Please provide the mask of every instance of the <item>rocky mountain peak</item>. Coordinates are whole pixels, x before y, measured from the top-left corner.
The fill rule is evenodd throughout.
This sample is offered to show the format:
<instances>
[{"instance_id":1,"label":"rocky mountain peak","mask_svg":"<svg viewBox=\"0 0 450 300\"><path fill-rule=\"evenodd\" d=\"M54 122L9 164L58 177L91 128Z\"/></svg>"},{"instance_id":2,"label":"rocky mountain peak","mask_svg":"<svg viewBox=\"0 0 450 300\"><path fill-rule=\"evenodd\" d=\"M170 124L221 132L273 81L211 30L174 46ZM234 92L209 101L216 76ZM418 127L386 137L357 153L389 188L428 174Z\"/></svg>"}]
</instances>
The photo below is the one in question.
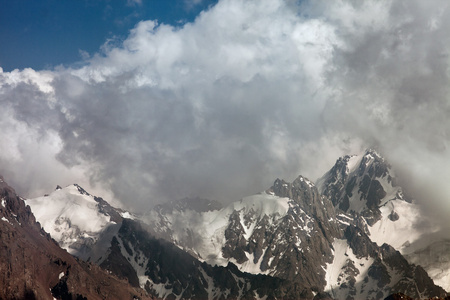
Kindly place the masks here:
<instances>
[{"instance_id":1,"label":"rocky mountain peak","mask_svg":"<svg viewBox=\"0 0 450 300\"><path fill-rule=\"evenodd\" d=\"M81 195L91 196L88 192L79 185L75 183L75 184L72 185L77 188L77 189Z\"/></svg>"},{"instance_id":2,"label":"rocky mountain peak","mask_svg":"<svg viewBox=\"0 0 450 300\"><path fill-rule=\"evenodd\" d=\"M310 207L318 202L321 198L317 189L313 182L306 178L300 175L291 183L280 179L276 179L272 187L268 191L279 197L284 198L288 198L293 200L297 203L304 209L309 210Z\"/></svg>"},{"instance_id":3,"label":"rocky mountain peak","mask_svg":"<svg viewBox=\"0 0 450 300\"><path fill-rule=\"evenodd\" d=\"M273 193L279 197L285 197L293 200L293 202L299 206L305 213L316 218L325 224L329 225L334 235L337 234L337 230L334 226L329 224L328 220L335 218L335 211L332 203L326 198L320 195L319 191L312 181L301 175L300 175L291 183L279 179L275 180L274 184L268 191Z\"/></svg>"},{"instance_id":4,"label":"rocky mountain peak","mask_svg":"<svg viewBox=\"0 0 450 300\"><path fill-rule=\"evenodd\" d=\"M123 219L122 215L124 211L113 207L107 202L100 197L93 196L78 184L73 184L64 188L58 189L46 196L32 199L27 199L26 202L31 208L36 216L40 221L44 229L58 242L61 247L65 249L71 254L83 259L95 261L102 259L102 254L96 254L109 245L101 245L97 241L105 239L109 241Z\"/></svg>"},{"instance_id":5,"label":"rocky mountain peak","mask_svg":"<svg viewBox=\"0 0 450 300\"><path fill-rule=\"evenodd\" d=\"M369 149L362 157L361 162L358 169L358 176L362 176L367 173L371 178L380 178L388 176L389 183L392 179L390 172L391 167L383 157L373 150Z\"/></svg>"},{"instance_id":6,"label":"rocky mountain peak","mask_svg":"<svg viewBox=\"0 0 450 300\"><path fill-rule=\"evenodd\" d=\"M0 211L2 215L2 221L8 222L9 224L19 226L25 226L28 224L32 224L36 223L35 219L29 207L25 205L22 199L16 195L15 190L11 187L4 181L3 177L0 177L0 198L1 202Z\"/></svg>"},{"instance_id":7,"label":"rocky mountain peak","mask_svg":"<svg viewBox=\"0 0 450 300\"><path fill-rule=\"evenodd\" d=\"M336 178L343 178L347 177L350 171L349 168L349 163L352 158L355 158L355 155L345 155L345 156L338 158L338 159L335 164L331 170L331 173L335 174Z\"/></svg>"},{"instance_id":8,"label":"rocky mountain peak","mask_svg":"<svg viewBox=\"0 0 450 300\"><path fill-rule=\"evenodd\" d=\"M351 211L367 215L369 224L375 222L379 219L379 207L388 201L393 199L402 197L402 191L400 187L396 185L396 180L390 165L387 162L379 153L369 148L363 155L345 156L338 159L335 164L324 176L317 180L317 184L321 193L331 201L335 206L345 212Z\"/></svg>"}]
</instances>

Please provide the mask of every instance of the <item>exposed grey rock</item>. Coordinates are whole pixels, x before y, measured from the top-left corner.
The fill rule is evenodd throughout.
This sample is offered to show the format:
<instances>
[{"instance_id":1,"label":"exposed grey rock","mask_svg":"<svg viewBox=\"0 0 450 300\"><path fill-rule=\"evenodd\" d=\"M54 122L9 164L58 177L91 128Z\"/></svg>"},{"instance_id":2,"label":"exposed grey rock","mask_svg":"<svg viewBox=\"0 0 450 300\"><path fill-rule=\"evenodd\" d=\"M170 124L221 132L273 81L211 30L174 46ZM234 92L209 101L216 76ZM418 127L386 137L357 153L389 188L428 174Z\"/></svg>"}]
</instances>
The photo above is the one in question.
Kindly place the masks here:
<instances>
[{"instance_id":1,"label":"exposed grey rock","mask_svg":"<svg viewBox=\"0 0 450 300\"><path fill-rule=\"evenodd\" d=\"M447 294L442 288L435 285L423 268L419 266L411 264L397 251L392 246L385 244L380 247L373 243L365 232L358 228L353 226L348 226L345 232L344 236L353 252L357 257L374 259L368 270L366 284L370 281L376 282L376 290L373 290L373 295L376 299L385 297L390 294L401 292L409 295L414 298L421 298L425 295L432 297L436 296L441 297ZM344 288L348 289L348 294L351 295L354 290L355 278L359 273L349 261L343 273L347 276L344 281ZM353 295L353 299L358 299L357 295Z\"/></svg>"},{"instance_id":2,"label":"exposed grey rock","mask_svg":"<svg viewBox=\"0 0 450 300\"><path fill-rule=\"evenodd\" d=\"M399 215L393 210L392 210L389 216L389 219L394 222L398 220L399 219Z\"/></svg>"},{"instance_id":3,"label":"exposed grey rock","mask_svg":"<svg viewBox=\"0 0 450 300\"><path fill-rule=\"evenodd\" d=\"M367 150L360 160L350 170L350 160L358 159L348 155L338 159L335 164L323 177L318 180L318 185L321 192L324 196L330 199L334 206L345 212L353 210L351 202L364 202L364 205L353 204L353 207L358 207L358 211L354 211L365 216L369 224L373 224L380 219L379 207L386 194L381 181L386 182L386 184L395 187L396 183L395 178L391 175L390 166L383 157L373 150ZM400 198L400 194L396 195Z\"/></svg>"},{"instance_id":4,"label":"exposed grey rock","mask_svg":"<svg viewBox=\"0 0 450 300\"><path fill-rule=\"evenodd\" d=\"M248 260L245 254L244 249L246 248L247 242L243 235L246 233L240 222L239 212L234 211L229 218L229 224L225 232L225 236L226 242L222 250L224 258L233 258L240 264Z\"/></svg>"},{"instance_id":5,"label":"exposed grey rock","mask_svg":"<svg viewBox=\"0 0 450 300\"><path fill-rule=\"evenodd\" d=\"M156 238L149 234L145 225L136 221L126 219L123 222L114 246L110 250L109 256L103 266L132 282L136 282L135 274L131 274L122 270L117 271L117 266L125 266L124 270L128 269L127 265L139 263L142 271L149 279L143 284L147 292L155 296L161 296L157 291L164 290L166 299L176 298L181 299L211 299L212 295L217 299L253 299L265 296L269 299L279 299L283 298L294 299L307 299L312 297L304 297L304 295L312 295L312 291L298 290L295 284L283 279L262 275L254 275L240 272L236 266L230 263L225 267L212 266L201 262L172 244L164 240ZM124 245L128 245L129 249L125 249Z\"/></svg>"}]
</instances>

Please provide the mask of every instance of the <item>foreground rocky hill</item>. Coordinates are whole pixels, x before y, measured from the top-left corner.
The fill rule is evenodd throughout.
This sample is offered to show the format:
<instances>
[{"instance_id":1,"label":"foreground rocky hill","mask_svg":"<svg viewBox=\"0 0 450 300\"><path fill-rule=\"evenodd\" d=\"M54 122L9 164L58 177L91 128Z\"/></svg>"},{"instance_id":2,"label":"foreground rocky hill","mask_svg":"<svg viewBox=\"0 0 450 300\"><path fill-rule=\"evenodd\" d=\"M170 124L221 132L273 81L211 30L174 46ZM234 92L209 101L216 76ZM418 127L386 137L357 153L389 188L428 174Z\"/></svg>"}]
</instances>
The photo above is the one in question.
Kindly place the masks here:
<instances>
[{"instance_id":1,"label":"foreground rocky hill","mask_svg":"<svg viewBox=\"0 0 450 300\"><path fill-rule=\"evenodd\" d=\"M23 199L16 195L15 191L5 183L4 179L0 177L0 275L0 299L152 299L142 290L130 286L127 282L109 274L96 265L89 264L75 258L59 247L57 243L46 233L36 221L29 207L25 206Z\"/></svg>"}]
</instances>

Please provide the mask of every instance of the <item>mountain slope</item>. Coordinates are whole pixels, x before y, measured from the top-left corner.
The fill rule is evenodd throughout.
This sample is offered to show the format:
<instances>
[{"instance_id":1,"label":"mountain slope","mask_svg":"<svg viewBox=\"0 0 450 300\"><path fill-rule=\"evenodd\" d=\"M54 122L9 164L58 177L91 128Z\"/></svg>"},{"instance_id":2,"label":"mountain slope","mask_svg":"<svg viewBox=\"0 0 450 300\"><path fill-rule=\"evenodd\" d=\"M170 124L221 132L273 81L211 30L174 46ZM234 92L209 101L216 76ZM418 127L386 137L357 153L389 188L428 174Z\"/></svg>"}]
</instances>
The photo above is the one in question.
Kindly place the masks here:
<instances>
[{"instance_id":1,"label":"mountain slope","mask_svg":"<svg viewBox=\"0 0 450 300\"><path fill-rule=\"evenodd\" d=\"M270 298L309 299L312 291L297 291L289 281L262 275L255 275L241 272L231 263L224 267L220 266L214 266L201 262L172 244L164 240L155 238L149 233L144 224L133 220L125 219L119 232L115 237L108 256L101 266L125 278L130 278L130 282L142 287L149 293L165 299L175 298L180 299L247 299Z\"/></svg>"},{"instance_id":2,"label":"mountain slope","mask_svg":"<svg viewBox=\"0 0 450 300\"><path fill-rule=\"evenodd\" d=\"M59 247L55 241L44 231L36 221L29 207L25 205L24 201L15 194L14 190L5 183L2 177L0 177L0 249L0 281L1 285L0 294L0 299L62 299L106 299L149 299L142 290L130 287L127 283L108 274L98 267L78 260Z\"/></svg>"},{"instance_id":3,"label":"mountain slope","mask_svg":"<svg viewBox=\"0 0 450 300\"><path fill-rule=\"evenodd\" d=\"M368 223L372 224L376 222L382 217L379 208L384 205L389 201L397 199L406 201L401 187L397 186L395 176L390 166L383 157L373 150L367 150L364 155L360 156L355 155L351 156L346 156L339 158L333 168L329 171L321 178L317 180L317 185L321 194L330 199L336 207L345 212L354 212L363 215Z\"/></svg>"},{"instance_id":4,"label":"mountain slope","mask_svg":"<svg viewBox=\"0 0 450 300\"><path fill-rule=\"evenodd\" d=\"M73 185L55 191L48 196L27 200L49 230L55 233L59 243L81 258L87 258L120 277L129 281L132 286L145 288L149 293L162 298L198 299L213 298L244 298L275 297L275 290L278 296L301 299L303 294L311 296L312 291L297 291L290 282L269 276L246 274L239 271L237 267L227 262L224 266L212 266L198 260L172 244L151 235L152 228L137 221L121 217L131 215L111 207L103 200L91 195L79 186ZM186 217L190 214L217 213L221 207L218 203L196 198L198 199L184 199L154 208L162 213L181 212ZM111 221L110 215L115 215L115 221ZM87 218L90 224L85 224ZM104 213L107 206L108 212Z\"/></svg>"},{"instance_id":5,"label":"mountain slope","mask_svg":"<svg viewBox=\"0 0 450 300\"><path fill-rule=\"evenodd\" d=\"M435 283L450 291L450 273L445 271L450 269L450 259L448 243L450 236L442 230L438 223L428 214L426 209L416 202L404 196L403 189L397 183L398 181L391 167L383 157L373 150L367 150L363 155L345 156L338 159L335 164L318 182L319 188L324 195L329 198L338 209L338 220L346 226L349 222L360 228L369 235L371 240L382 246L385 242L402 253L409 262L423 266L433 279Z\"/></svg>"},{"instance_id":6,"label":"mountain slope","mask_svg":"<svg viewBox=\"0 0 450 300\"><path fill-rule=\"evenodd\" d=\"M312 291L327 291L338 299L383 298L394 292L402 292L418 297L445 295L445 291L436 286L421 267L409 264L400 253L386 244L377 245L370 238L369 226L365 218L356 212L346 214L340 210L336 213L331 196L321 196L314 184L303 176L300 176L291 183L277 179L272 187L263 193L245 198L223 209L205 214L187 210L163 212L154 210L148 214L146 220L154 232L161 234L183 249L196 254L201 259L210 264L223 264L233 262L240 270L257 274L265 274L288 280ZM365 212L366 216L371 219L377 214L382 217L381 210L375 214L364 205L359 212ZM372 203L388 203L391 199L382 196ZM392 186L390 195L400 195L401 190ZM375 199L370 193L368 188L364 197ZM363 165L372 168L366 160ZM202 246L209 242L210 248ZM367 172L377 174L376 170Z\"/></svg>"},{"instance_id":7,"label":"mountain slope","mask_svg":"<svg viewBox=\"0 0 450 300\"><path fill-rule=\"evenodd\" d=\"M215 202L200 198L184 199L156 206L143 216L128 218L131 214L113 208L102 199L90 195L79 186L71 186L27 203L39 209L54 202L65 209L43 210L47 214L39 214L43 221L62 238L58 241L75 254L96 263L120 277L127 279L133 286L145 288L148 293L167 299L272 298L309 299L331 295L337 299L381 299L393 293L404 293L416 298L444 296L446 291L434 284L424 269L412 263L419 263L429 271L435 270L437 263L427 253L442 253L446 248L442 243L436 248L425 248L435 237L429 234L439 229L423 215L420 206L405 197L389 164L376 151L368 150L363 156L344 156L315 184L301 175L291 182L277 179L271 187L260 194L249 196L223 207ZM72 210L91 215L91 224L82 224L79 216L71 217ZM430 273L443 282L447 277L445 272ZM424 239L425 234L434 238L429 240ZM419 226L425 221L428 226Z\"/></svg>"},{"instance_id":8,"label":"mountain slope","mask_svg":"<svg viewBox=\"0 0 450 300\"><path fill-rule=\"evenodd\" d=\"M120 227L122 220L122 215L127 216L131 216L131 214L120 209L114 208L101 198L91 195L80 186L75 184L62 188L58 187L55 191L48 195L32 199L25 200L26 204L30 206L33 212L43 227L59 244L63 248L73 255L85 260L100 263L104 259L103 255L109 247L112 237L116 234Z\"/></svg>"},{"instance_id":9,"label":"mountain slope","mask_svg":"<svg viewBox=\"0 0 450 300\"><path fill-rule=\"evenodd\" d=\"M328 292L336 299L350 298L357 299L383 299L391 294L400 292L414 297L419 299L434 296L442 296L446 295L445 291L441 288L435 285L424 269L422 267L408 263L404 257L390 245L384 244L380 247L371 241L369 237L359 227L348 226L345 231L343 239L336 239L333 244L334 254L334 259L331 264L327 264L326 270L327 285L324 290Z\"/></svg>"},{"instance_id":10,"label":"mountain slope","mask_svg":"<svg viewBox=\"0 0 450 300\"><path fill-rule=\"evenodd\" d=\"M319 265L325 265L331 255L331 243L339 231L336 225L329 221L335 218L333 205L329 202L325 204L313 184L305 178L300 176L292 184L278 179L272 188L260 194L247 197L222 209L203 213L189 210L163 213L159 210L153 210L144 219L151 227L155 235L169 240L185 250L195 254L200 259L212 265L218 264L224 266L231 262L237 265L241 271L257 274L264 274L300 282L306 287L319 289L326 284L323 280L323 270Z\"/></svg>"}]
</instances>

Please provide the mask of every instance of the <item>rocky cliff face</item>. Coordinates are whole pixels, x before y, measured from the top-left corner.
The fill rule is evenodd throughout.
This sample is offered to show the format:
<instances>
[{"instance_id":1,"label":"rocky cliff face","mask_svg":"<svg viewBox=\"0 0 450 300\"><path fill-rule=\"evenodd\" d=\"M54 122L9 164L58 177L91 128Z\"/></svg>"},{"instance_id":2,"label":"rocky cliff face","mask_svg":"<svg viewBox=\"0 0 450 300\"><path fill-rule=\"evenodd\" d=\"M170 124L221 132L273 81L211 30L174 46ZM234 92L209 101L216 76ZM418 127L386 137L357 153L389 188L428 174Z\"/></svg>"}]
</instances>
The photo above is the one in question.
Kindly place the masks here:
<instances>
[{"instance_id":1,"label":"rocky cliff face","mask_svg":"<svg viewBox=\"0 0 450 300\"><path fill-rule=\"evenodd\" d=\"M125 278L135 285L144 287L147 292L158 297L169 299L173 298L180 299L254 299L266 297L271 298L282 298L303 299L303 294L295 290L289 281L263 275L254 275L240 272L236 266L231 263L224 267L218 266L212 266L204 262L201 262L167 241L156 238L149 233L144 224L133 220L124 220L122 226L114 240L107 259L102 263L102 267ZM302 291L307 296L309 291Z\"/></svg>"},{"instance_id":2,"label":"rocky cliff face","mask_svg":"<svg viewBox=\"0 0 450 300\"><path fill-rule=\"evenodd\" d=\"M378 299L383 298L394 292L404 292L418 298L426 296L445 296L445 291L435 285L422 268L408 263L402 255L389 245L373 243L370 236L372 228L368 220L375 221L374 215L379 215L378 220L386 214L386 208L391 209L388 220L392 223L399 219L387 203L393 200L410 204L399 197L402 189L391 184L384 194L376 189L379 196L369 195L374 189L364 187L364 178L371 178L369 184L375 186L384 186L393 180L386 162L371 155L359 160L351 173L347 168L349 157L338 160L345 163L345 168L339 165L334 168L337 172L330 172L337 175L322 185L328 192L321 195L315 185L305 177L300 176L291 183L277 178L272 187L262 194L248 197L221 210L214 212L214 217L207 217L201 214L195 214L197 223L184 222L188 211L152 214L157 218L148 220L154 231L168 232L172 242L196 255L210 264L228 262L233 262L240 270L257 274L265 274L288 281L303 291L303 296L312 298L314 294L324 291L337 299ZM352 191L360 196L351 199L361 202L351 206L360 209L343 211L339 208L340 198L336 200L337 195L350 196L345 191L349 178L348 174L352 174L353 181L359 184L352 187ZM184 243L188 232L197 232L204 233L207 240L217 242L215 246L203 250L200 243ZM212 230L205 230L198 222L207 227L213 226ZM336 178L341 178L341 189L337 188L339 182ZM164 230L155 229L163 223ZM399 209L402 221L404 217ZM216 223L220 217L222 222ZM181 222L182 226L176 226Z\"/></svg>"},{"instance_id":3,"label":"rocky cliff face","mask_svg":"<svg viewBox=\"0 0 450 300\"><path fill-rule=\"evenodd\" d=\"M447 271L450 265L448 241L450 237L431 216L427 214L427 210L418 203L404 196L403 188L398 185L398 181L391 167L383 157L373 150L368 150L361 156L345 156L338 159L335 164L317 183L321 192L333 202L337 209L337 216L342 229L350 225L357 227L370 236L371 241L376 242L379 247L386 243L404 255L408 262L421 265L437 284L450 291L450 276Z\"/></svg>"},{"instance_id":4,"label":"rocky cliff face","mask_svg":"<svg viewBox=\"0 0 450 300\"><path fill-rule=\"evenodd\" d=\"M330 171L317 181L320 192L326 197L331 200L336 207L345 212L355 212L363 215L369 224L373 224L381 218L379 207L383 205L389 200L398 199L405 200L403 194L401 187L396 185L396 181L390 166L383 157L373 150L368 150L363 156L346 156L339 158Z\"/></svg>"},{"instance_id":5,"label":"rocky cliff face","mask_svg":"<svg viewBox=\"0 0 450 300\"><path fill-rule=\"evenodd\" d=\"M298 283L304 289L319 291L323 289L325 285L323 266L332 259L332 241L341 234L335 219L334 207L330 201L321 197L313 183L301 176L292 183L277 179L270 189L258 195L247 197L222 209L201 213L193 211L152 211L146 219L156 236L167 239L212 265L217 264L225 266L231 261L242 271L257 274L264 274Z\"/></svg>"},{"instance_id":6,"label":"rocky cliff face","mask_svg":"<svg viewBox=\"0 0 450 300\"><path fill-rule=\"evenodd\" d=\"M150 299L143 291L129 286L128 283L110 275L97 266L85 263L76 259L58 246L56 242L41 227L36 221L29 207L25 205L24 201L15 194L14 190L5 183L2 177L0 177L0 197L1 201L0 212L0 287L0 299L66 299Z\"/></svg>"},{"instance_id":7,"label":"rocky cliff face","mask_svg":"<svg viewBox=\"0 0 450 300\"><path fill-rule=\"evenodd\" d=\"M336 239L333 244L334 254L333 262L326 267L327 286L325 290L336 299L382 299L393 293L401 292L418 299L433 296L446 296L445 290L436 286L422 267L408 263L404 257L390 245L384 243L381 247L371 241L369 236L364 231L350 224L345 230L343 239Z\"/></svg>"},{"instance_id":8,"label":"rocky cliff face","mask_svg":"<svg viewBox=\"0 0 450 300\"><path fill-rule=\"evenodd\" d=\"M224 231L226 240L223 253L227 254L226 250L240 253L241 261L234 257L238 263L244 263L248 257L253 258L253 263L259 263L259 271L268 271L270 275L300 283L303 287L318 291L322 290L325 285L323 265L330 261L332 254L331 244L336 237L340 236L340 232L334 221L335 213L332 203L321 197L313 183L301 175L291 183L277 179L267 193L272 194L280 199L288 199L289 208L284 216L272 216L275 220L271 221L267 214L256 218L252 210L242 213L236 210L231 214L227 230L235 233L232 239ZM248 232L243 231L243 226L254 229ZM240 243L235 243L236 239Z\"/></svg>"}]
</instances>

